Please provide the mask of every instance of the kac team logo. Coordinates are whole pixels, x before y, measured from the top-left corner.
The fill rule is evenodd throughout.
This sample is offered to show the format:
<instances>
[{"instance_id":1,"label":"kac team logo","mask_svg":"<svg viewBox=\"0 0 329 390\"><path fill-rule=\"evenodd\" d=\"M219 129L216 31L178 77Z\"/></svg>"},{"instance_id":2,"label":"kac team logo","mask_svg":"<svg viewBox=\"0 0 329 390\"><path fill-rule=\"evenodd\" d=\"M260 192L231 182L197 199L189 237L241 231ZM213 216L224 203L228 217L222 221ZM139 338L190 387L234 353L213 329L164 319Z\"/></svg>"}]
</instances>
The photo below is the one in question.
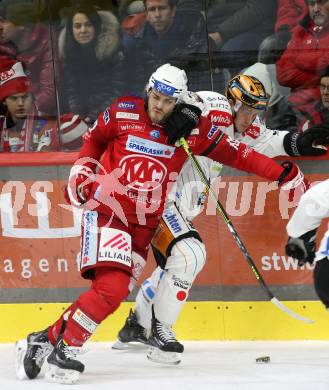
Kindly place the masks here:
<instances>
[{"instance_id":1,"label":"kac team logo","mask_svg":"<svg viewBox=\"0 0 329 390\"><path fill-rule=\"evenodd\" d=\"M159 187L163 183L165 178L167 174L167 170L164 164L157 160L152 157L134 154L125 157L120 161L119 166L122 170L128 182L127 186L132 189L138 191L152 191Z\"/></svg>"}]
</instances>

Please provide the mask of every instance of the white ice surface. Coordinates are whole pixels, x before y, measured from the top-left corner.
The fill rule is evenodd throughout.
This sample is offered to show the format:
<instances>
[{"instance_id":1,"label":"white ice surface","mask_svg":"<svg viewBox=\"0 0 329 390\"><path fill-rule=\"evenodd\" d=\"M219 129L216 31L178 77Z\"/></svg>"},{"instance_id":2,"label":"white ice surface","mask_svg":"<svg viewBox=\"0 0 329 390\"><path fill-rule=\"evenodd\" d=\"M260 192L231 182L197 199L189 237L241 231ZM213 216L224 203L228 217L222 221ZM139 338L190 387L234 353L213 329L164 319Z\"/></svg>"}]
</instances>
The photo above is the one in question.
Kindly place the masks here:
<instances>
[{"instance_id":1,"label":"white ice surface","mask_svg":"<svg viewBox=\"0 0 329 390\"><path fill-rule=\"evenodd\" d=\"M202 390L206 389L271 390L329 390L329 341L295 341L293 342L185 342L185 351L182 357L182 364L175 366L160 365L146 360L146 348L136 348L132 350L116 351L111 349L112 343L90 343L86 345L88 352L78 357L86 365L86 369L79 382L73 385L75 389L96 390L163 390ZM52 390L63 389L63 385L46 382L43 376L43 370L37 379L21 381L15 378L14 363L14 344L0 344L0 390L39 390L48 389ZM256 363L255 359L261 356L270 356L271 361L267 364Z\"/></svg>"}]
</instances>

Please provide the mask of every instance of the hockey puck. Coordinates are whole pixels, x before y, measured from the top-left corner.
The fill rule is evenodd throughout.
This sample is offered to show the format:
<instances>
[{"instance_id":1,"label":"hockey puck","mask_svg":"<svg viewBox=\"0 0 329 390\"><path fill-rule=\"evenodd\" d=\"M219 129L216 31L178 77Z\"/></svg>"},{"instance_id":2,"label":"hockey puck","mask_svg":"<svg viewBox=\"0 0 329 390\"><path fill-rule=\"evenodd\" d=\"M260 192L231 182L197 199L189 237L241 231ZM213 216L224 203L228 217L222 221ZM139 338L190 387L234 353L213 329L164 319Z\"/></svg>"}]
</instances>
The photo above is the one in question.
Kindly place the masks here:
<instances>
[{"instance_id":1,"label":"hockey puck","mask_svg":"<svg viewBox=\"0 0 329 390\"><path fill-rule=\"evenodd\" d=\"M259 363L269 363L270 361L270 356L264 356L256 358L256 362Z\"/></svg>"}]
</instances>

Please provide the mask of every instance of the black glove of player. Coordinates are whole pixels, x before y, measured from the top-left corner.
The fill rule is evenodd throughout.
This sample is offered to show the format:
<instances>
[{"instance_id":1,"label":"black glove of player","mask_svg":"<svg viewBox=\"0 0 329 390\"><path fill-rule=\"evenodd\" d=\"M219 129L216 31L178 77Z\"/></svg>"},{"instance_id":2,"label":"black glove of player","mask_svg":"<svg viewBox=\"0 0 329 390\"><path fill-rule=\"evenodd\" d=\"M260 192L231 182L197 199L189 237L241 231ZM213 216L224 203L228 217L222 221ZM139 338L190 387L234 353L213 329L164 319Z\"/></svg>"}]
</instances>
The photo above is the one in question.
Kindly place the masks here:
<instances>
[{"instance_id":1,"label":"black glove of player","mask_svg":"<svg viewBox=\"0 0 329 390\"><path fill-rule=\"evenodd\" d=\"M294 132L286 134L283 141L283 145L286 152L291 156L317 156L321 155L326 154L326 150L325 146L329 144L329 126L324 124L314 126L308 129L304 132Z\"/></svg>"},{"instance_id":2,"label":"black glove of player","mask_svg":"<svg viewBox=\"0 0 329 390\"><path fill-rule=\"evenodd\" d=\"M198 125L201 112L199 108L193 105L187 104L181 104L177 105L167 120L164 127L164 131L168 137L168 143L173 144L182 137L186 137L190 135L191 131Z\"/></svg>"},{"instance_id":3,"label":"black glove of player","mask_svg":"<svg viewBox=\"0 0 329 390\"><path fill-rule=\"evenodd\" d=\"M313 263L315 256L315 240L317 228L304 234L298 238L289 237L288 241L285 248L287 255L294 258L298 260L298 265L301 266L308 262L311 264Z\"/></svg>"}]
</instances>

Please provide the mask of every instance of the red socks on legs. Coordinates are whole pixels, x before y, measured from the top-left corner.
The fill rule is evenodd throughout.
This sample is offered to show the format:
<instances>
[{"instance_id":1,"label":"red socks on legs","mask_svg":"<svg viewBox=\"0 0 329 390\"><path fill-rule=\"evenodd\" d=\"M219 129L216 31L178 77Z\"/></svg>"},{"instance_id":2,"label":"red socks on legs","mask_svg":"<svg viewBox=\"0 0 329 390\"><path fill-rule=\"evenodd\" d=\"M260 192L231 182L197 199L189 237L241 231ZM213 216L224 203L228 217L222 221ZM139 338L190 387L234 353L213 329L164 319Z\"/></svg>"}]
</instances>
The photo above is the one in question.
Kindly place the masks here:
<instances>
[{"instance_id":1,"label":"red socks on legs","mask_svg":"<svg viewBox=\"0 0 329 390\"><path fill-rule=\"evenodd\" d=\"M79 298L66 310L57 322L50 327L48 335L51 343L55 344L58 337L62 332L64 340L71 346L82 346L87 339L94 333L98 324L103 321L106 317L116 311L120 304L129 294L128 287L130 279L130 275L125 271L115 268L106 267L95 269L95 278L92 283L91 289L81 294Z\"/></svg>"}]
</instances>

